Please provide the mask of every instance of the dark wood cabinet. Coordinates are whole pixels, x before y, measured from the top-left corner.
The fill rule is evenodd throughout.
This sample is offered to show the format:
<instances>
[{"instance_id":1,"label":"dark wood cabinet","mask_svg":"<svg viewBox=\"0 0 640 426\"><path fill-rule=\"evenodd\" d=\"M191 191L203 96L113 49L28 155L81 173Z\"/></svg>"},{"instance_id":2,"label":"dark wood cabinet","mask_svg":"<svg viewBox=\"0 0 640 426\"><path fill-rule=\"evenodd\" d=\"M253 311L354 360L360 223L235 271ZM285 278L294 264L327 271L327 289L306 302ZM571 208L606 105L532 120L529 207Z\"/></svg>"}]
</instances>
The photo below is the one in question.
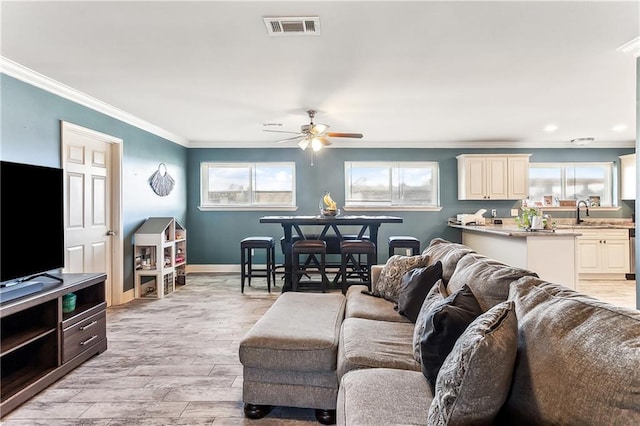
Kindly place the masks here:
<instances>
[{"instance_id":1,"label":"dark wood cabinet","mask_svg":"<svg viewBox=\"0 0 640 426\"><path fill-rule=\"evenodd\" d=\"M62 274L63 283L45 283L42 291L4 303L0 307L0 368L1 372L0 391L0 416L5 415L88 359L107 349L106 326L105 274ZM70 292L76 295L75 309L70 312L63 312L62 298Z\"/></svg>"}]
</instances>

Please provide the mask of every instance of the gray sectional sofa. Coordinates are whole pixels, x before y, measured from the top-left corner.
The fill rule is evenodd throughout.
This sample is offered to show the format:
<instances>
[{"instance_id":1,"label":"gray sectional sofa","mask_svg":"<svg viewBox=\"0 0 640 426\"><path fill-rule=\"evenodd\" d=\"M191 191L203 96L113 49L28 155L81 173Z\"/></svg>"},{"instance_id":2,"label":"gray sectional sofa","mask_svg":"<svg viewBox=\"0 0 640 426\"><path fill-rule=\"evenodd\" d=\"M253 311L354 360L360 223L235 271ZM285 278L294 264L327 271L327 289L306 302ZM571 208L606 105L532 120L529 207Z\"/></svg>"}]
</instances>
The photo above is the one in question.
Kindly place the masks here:
<instances>
[{"instance_id":1,"label":"gray sectional sofa","mask_svg":"<svg viewBox=\"0 0 640 426\"><path fill-rule=\"evenodd\" d=\"M483 312L463 333L444 362L433 385L423 375L420 359L414 355L416 325L395 310L393 301L363 293L365 286L350 286L346 296L345 316L340 333L337 358L337 375L340 382L335 419L339 425L487 424L640 425L640 312L604 303L556 283L545 282L529 271L511 267L476 253L468 247L435 238L423 253L431 264L442 262L442 280L431 289L428 298L438 291L455 292L467 285ZM374 291L382 265L373 270Z\"/></svg>"}]
</instances>

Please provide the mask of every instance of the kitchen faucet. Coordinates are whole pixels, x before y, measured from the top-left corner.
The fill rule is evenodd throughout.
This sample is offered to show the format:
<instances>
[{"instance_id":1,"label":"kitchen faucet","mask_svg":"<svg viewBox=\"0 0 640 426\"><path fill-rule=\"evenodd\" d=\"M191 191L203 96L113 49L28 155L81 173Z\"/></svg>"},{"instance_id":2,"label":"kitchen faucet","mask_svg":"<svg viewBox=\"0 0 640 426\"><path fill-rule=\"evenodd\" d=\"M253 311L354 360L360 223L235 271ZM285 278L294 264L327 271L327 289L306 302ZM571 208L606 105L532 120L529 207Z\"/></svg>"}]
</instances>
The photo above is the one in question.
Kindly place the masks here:
<instances>
[{"instance_id":1,"label":"kitchen faucet","mask_svg":"<svg viewBox=\"0 0 640 426\"><path fill-rule=\"evenodd\" d=\"M586 208L586 216L590 216L589 215L588 203L586 201L582 200L581 200L577 202L576 217L576 223L579 224L583 222L582 218L581 220L580 217L580 206L583 202Z\"/></svg>"}]
</instances>

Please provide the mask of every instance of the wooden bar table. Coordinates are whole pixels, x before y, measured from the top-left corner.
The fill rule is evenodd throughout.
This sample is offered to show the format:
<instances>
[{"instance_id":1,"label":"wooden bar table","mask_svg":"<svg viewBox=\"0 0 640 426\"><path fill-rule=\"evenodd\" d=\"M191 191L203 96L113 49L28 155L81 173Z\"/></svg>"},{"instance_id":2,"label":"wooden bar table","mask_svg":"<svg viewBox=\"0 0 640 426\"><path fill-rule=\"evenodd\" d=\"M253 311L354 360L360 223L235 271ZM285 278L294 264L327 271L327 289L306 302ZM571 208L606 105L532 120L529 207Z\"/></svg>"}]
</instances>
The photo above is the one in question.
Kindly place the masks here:
<instances>
[{"instance_id":1,"label":"wooden bar table","mask_svg":"<svg viewBox=\"0 0 640 426\"><path fill-rule=\"evenodd\" d=\"M293 242L294 231L300 239L308 239L301 227L304 226L314 226L322 229L319 235L314 233L314 238L322 239L331 232L342 242L344 238L340 228L348 226L359 226L360 230L357 234L357 239L362 239L368 233L369 238L376 246L376 257L377 259L378 235L379 226L384 223L403 223L402 217L388 216L370 216L364 215L312 216L265 216L260 218L260 223L278 223L283 227L284 237L283 243L285 262L284 261L285 273L285 281L282 291L284 292L291 289L292 256L291 251L291 246Z\"/></svg>"}]
</instances>

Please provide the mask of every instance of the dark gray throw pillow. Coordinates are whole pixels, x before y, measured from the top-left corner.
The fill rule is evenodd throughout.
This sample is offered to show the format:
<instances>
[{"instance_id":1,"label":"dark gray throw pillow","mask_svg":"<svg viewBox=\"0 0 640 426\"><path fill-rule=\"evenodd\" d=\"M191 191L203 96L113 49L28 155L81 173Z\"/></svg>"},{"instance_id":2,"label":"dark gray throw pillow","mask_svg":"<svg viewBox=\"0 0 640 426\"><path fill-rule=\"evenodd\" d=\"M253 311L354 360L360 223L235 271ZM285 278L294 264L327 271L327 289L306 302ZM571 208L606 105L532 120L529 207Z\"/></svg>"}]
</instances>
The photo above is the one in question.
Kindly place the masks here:
<instances>
[{"instance_id":1,"label":"dark gray throw pillow","mask_svg":"<svg viewBox=\"0 0 640 426\"><path fill-rule=\"evenodd\" d=\"M434 390L438 373L444 361L451 351L457 340L471 323L483 312L469 287L465 284L461 289L445 298L434 305L425 319L425 323L420 342L420 348L422 372Z\"/></svg>"},{"instance_id":2,"label":"dark gray throw pillow","mask_svg":"<svg viewBox=\"0 0 640 426\"><path fill-rule=\"evenodd\" d=\"M416 268L407 272L403 275L400 290L398 301L398 313L408 318L411 322L415 323L425 298L427 294L436 282L442 278L442 263L439 261L431 266Z\"/></svg>"}]
</instances>

